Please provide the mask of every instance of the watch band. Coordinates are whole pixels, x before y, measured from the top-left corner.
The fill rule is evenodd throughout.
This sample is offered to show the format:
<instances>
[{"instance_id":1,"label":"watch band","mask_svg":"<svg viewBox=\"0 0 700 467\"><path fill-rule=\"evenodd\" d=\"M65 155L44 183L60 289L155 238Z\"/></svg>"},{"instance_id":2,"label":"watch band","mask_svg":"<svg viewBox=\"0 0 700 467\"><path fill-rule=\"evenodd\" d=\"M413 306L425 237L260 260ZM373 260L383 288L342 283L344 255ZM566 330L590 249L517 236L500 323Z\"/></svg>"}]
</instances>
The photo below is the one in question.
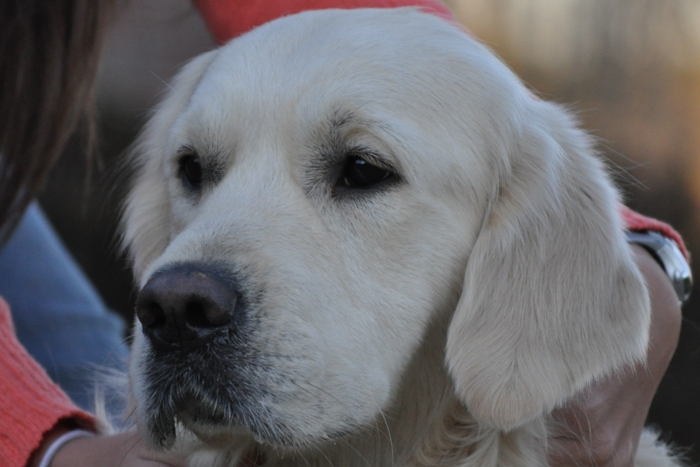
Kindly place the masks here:
<instances>
[{"instance_id":1,"label":"watch band","mask_svg":"<svg viewBox=\"0 0 700 467\"><path fill-rule=\"evenodd\" d=\"M689 265L677 244L671 239L655 231L645 231L627 231L628 242L642 246L653 256L662 267L668 276L681 304L685 304L689 299L692 287L692 273Z\"/></svg>"}]
</instances>

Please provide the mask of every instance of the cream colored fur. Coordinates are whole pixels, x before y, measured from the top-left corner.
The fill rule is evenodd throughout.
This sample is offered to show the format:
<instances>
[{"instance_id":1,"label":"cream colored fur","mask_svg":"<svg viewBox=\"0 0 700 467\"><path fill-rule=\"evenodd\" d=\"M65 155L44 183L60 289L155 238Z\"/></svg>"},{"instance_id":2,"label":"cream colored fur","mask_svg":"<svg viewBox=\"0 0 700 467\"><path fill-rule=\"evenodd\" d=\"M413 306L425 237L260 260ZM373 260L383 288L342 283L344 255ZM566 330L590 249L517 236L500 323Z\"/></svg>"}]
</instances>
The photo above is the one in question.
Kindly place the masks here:
<instances>
[{"instance_id":1,"label":"cream colored fur","mask_svg":"<svg viewBox=\"0 0 700 467\"><path fill-rule=\"evenodd\" d=\"M253 310L257 328L248 339L260 369L245 382L271 396L258 416L268 431L254 433L249 426L208 426L186 421L162 445L191 451L191 465L234 465L241 453L255 446L266 453L268 466L544 466L548 413L595 380L645 358L650 309L645 285L632 260L617 211L618 196L587 137L561 107L536 99L491 52L451 24L412 9L370 10L309 12L277 20L192 61L183 69L148 124L133 155L136 178L124 212L125 239L140 287L160 268L182 261L217 262L245 272L261 299ZM331 195L335 180L320 168L349 148L359 147L380 155L398 170L400 183L357 200ZM147 389L148 370L155 364L137 321L131 369L131 385L141 429L150 438L149 423L159 416L159 395ZM219 168L222 176L195 195L188 193L177 173L179 149L186 146ZM640 467L673 463L647 433L638 458Z\"/></svg>"}]
</instances>

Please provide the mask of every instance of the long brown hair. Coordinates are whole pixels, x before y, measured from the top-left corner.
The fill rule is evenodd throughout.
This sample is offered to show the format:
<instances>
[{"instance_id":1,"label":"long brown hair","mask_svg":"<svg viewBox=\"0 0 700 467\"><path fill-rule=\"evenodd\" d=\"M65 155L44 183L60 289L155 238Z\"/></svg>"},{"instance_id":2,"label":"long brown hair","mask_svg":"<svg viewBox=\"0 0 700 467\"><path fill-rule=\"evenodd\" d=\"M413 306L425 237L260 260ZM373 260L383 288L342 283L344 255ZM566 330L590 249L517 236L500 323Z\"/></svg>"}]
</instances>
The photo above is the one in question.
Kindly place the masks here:
<instances>
[{"instance_id":1,"label":"long brown hair","mask_svg":"<svg viewBox=\"0 0 700 467\"><path fill-rule=\"evenodd\" d=\"M36 196L43 184L50 169L62 151L81 118L87 115L89 133L94 133L90 114L93 85L105 27L113 13L115 0L0 0L0 244L6 240L28 203Z\"/></svg>"}]
</instances>

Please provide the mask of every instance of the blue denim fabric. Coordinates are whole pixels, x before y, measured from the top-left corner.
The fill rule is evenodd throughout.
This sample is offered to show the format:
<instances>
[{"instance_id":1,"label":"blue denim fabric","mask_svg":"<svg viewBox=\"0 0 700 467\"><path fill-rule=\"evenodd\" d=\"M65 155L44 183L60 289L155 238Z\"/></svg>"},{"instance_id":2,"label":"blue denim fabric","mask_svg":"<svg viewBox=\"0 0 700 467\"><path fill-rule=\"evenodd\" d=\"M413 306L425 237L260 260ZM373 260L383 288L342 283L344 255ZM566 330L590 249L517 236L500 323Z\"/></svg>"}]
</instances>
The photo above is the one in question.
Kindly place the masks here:
<instances>
[{"instance_id":1,"label":"blue denim fabric","mask_svg":"<svg viewBox=\"0 0 700 467\"><path fill-rule=\"evenodd\" d=\"M118 316L108 310L89 281L64 246L38 206L34 203L27 211L18 227L0 253L0 295L9 303L19 339L35 359L44 367L51 378L82 408L90 409L93 404L96 367L124 369L128 351L123 339L124 323Z\"/></svg>"}]
</instances>

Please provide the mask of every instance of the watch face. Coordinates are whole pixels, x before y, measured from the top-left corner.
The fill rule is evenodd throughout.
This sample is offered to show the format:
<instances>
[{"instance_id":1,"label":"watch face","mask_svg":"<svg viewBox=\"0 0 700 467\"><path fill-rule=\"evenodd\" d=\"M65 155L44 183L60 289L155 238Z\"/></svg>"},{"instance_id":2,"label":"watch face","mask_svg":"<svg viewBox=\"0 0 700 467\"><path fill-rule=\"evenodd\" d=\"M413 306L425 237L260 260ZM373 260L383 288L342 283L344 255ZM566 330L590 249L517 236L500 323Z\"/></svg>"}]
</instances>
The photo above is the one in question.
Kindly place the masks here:
<instances>
[{"instance_id":1,"label":"watch face","mask_svg":"<svg viewBox=\"0 0 700 467\"><path fill-rule=\"evenodd\" d=\"M672 282L681 302L681 304L685 304L690 297L692 288L692 277L689 273L687 276L677 276L676 280Z\"/></svg>"},{"instance_id":2,"label":"watch face","mask_svg":"<svg viewBox=\"0 0 700 467\"><path fill-rule=\"evenodd\" d=\"M681 304L686 303L690 296L692 288L692 273L689 265L677 244L672 240L656 232L650 231L628 231L628 241L634 244L638 244L648 250L660 264L666 273L674 288Z\"/></svg>"}]
</instances>

